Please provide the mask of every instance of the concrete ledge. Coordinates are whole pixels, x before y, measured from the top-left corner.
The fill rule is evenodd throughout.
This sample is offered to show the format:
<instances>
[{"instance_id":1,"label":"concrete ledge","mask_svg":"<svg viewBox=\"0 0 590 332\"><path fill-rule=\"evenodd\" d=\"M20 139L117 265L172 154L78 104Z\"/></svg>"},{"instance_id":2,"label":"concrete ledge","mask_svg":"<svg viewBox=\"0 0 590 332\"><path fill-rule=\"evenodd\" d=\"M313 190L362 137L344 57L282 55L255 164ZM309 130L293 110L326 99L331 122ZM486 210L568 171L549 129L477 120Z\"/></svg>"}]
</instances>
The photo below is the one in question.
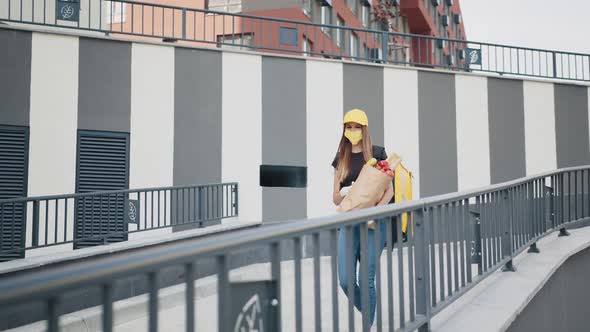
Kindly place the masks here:
<instances>
[{"instance_id":1,"label":"concrete ledge","mask_svg":"<svg viewBox=\"0 0 590 332\"><path fill-rule=\"evenodd\" d=\"M506 331L518 316L564 262L574 255L590 246L590 229L570 230L571 236L558 238L556 231L538 242L538 246L541 250L541 254L527 254L526 251L513 259L518 272L495 272L447 308L433 318L431 326L433 331Z\"/></svg>"},{"instance_id":2,"label":"concrete ledge","mask_svg":"<svg viewBox=\"0 0 590 332\"><path fill-rule=\"evenodd\" d=\"M157 230L152 234L148 234L152 231L139 232L134 234L144 233L145 234L142 238L108 245L87 248L48 255L39 256L1 263L0 264L0 277L5 274L65 262L93 256L103 255L128 250L136 249L181 240L186 240L225 232L238 230L251 227L256 227L263 224L259 221L237 221L225 220L222 224L168 234L163 234Z\"/></svg>"}]
</instances>

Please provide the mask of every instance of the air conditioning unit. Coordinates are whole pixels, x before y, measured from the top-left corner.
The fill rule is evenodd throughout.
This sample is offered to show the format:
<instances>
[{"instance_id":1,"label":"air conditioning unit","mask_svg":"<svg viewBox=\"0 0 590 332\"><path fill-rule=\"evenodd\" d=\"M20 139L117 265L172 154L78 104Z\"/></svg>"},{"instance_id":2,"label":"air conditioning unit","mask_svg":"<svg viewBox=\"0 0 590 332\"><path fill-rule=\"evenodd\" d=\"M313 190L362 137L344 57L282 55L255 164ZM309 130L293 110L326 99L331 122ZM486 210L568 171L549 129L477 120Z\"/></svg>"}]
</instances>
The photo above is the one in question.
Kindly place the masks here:
<instances>
[{"instance_id":1,"label":"air conditioning unit","mask_svg":"<svg viewBox=\"0 0 590 332\"><path fill-rule=\"evenodd\" d=\"M464 60L466 55L465 50L458 50L457 52L457 56L460 60Z\"/></svg>"},{"instance_id":2,"label":"air conditioning unit","mask_svg":"<svg viewBox=\"0 0 590 332\"><path fill-rule=\"evenodd\" d=\"M457 24L461 24L462 20L462 16L459 14L455 14L454 17L454 23Z\"/></svg>"},{"instance_id":3,"label":"air conditioning unit","mask_svg":"<svg viewBox=\"0 0 590 332\"><path fill-rule=\"evenodd\" d=\"M432 5L436 7L440 5L440 0L431 0Z\"/></svg>"},{"instance_id":4,"label":"air conditioning unit","mask_svg":"<svg viewBox=\"0 0 590 332\"><path fill-rule=\"evenodd\" d=\"M368 55L367 53L368 58L376 60L382 60L383 58L383 53L381 48L369 48L368 51Z\"/></svg>"},{"instance_id":5,"label":"air conditioning unit","mask_svg":"<svg viewBox=\"0 0 590 332\"><path fill-rule=\"evenodd\" d=\"M441 39L437 39L437 47L440 49L444 49L446 46L446 40Z\"/></svg>"},{"instance_id":6,"label":"air conditioning unit","mask_svg":"<svg viewBox=\"0 0 590 332\"><path fill-rule=\"evenodd\" d=\"M390 1L391 5L392 5L396 7L399 7L400 5L400 0L392 0Z\"/></svg>"},{"instance_id":7,"label":"air conditioning unit","mask_svg":"<svg viewBox=\"0 0 590 332\"><path fill-rule=\"evenodd\" d=\"M449 6L452 6L454 2L453 0L446 0L446 4Z\"/></svg>"},{"instance_id":8,"label":"air conditioning unit","mask_svg":"<svg viewBox=\"0 0 590 332\"><path fill-rule=\"evenodd\" d=\"M449 16L447 15L443 15L441 18L442 25L446 27L448 27L450 23Z\"/></svg>"},{"instance_id":9,"label":"air conditioning unit","mask_svg":"<svg viewBox=\"0 0 590 332\"><path fill-rule=\"evenodd\" d=\"M445 58L447 58L447 65L451 66L453 65L455 60L454 61L454 57L453 55L449 55Z\"/></svg>"}]
</instances>

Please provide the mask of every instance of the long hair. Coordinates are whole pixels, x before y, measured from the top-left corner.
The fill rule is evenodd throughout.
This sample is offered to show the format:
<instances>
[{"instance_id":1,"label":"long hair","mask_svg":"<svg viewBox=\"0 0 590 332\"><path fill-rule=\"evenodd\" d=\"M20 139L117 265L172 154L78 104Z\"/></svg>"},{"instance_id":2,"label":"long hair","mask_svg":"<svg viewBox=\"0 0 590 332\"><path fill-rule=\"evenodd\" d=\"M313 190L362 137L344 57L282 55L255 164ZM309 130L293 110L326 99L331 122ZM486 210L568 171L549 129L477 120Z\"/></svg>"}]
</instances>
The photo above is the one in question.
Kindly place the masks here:
<instances>
[{"instance_id":1,"label":"long hair","mask_svg":"<svg viewBox=\"0 0 590 332\"><path fill-rule=\"evenodd\" d=\"M346 128L344 124L341 138L338 149L338 161L336 173L337 177L340 182L344 182L350 171L350 161L352 153L352 145L348 139L344 135ZM363 155L365 162L373 158L372 152L372 142L368 127L366 126L361 126L362 134L362 139L361 144Z\"/></svg>"}]
</instances>

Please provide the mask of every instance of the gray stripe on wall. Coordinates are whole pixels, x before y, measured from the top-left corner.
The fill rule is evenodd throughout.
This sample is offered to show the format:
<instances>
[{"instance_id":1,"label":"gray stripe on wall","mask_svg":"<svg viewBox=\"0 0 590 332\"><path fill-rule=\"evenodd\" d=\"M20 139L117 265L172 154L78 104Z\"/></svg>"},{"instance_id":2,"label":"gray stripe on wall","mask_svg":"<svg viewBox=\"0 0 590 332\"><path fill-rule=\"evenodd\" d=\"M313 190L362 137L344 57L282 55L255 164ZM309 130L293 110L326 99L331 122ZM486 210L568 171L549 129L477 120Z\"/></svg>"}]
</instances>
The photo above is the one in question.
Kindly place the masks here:
<instances>
[{"instance_id":1,"label":"gray stripe on wall","mask_svg":"<svg viewBox=\"0 0 590 332\"><path fill-rule=\"evenodd\" d=\"M344 64L343 71L343 91L344 97L343 104L344 108L343 113L356 108L364 110L369 118L369 126L372 140L375 145L384 145L384 90L383 92L384 77L383 68L373 66L349 64ZM393 130L393 124L387 126L388 130Z\"/></svg>"},{"instance_id":2,"label":"gray stripe on wall","mask_svg":"<svg viewBox=\"0 0 590 332\"><path fill-rule=\"evenodd\" d=\"M194 50L181 48L176 48L175 52L174 141L174 167L173 181L174 185L181 185L215 183L221 182L222 128L222 53L215 51Z\"/></svg>"},{"instance_id":3,"label":"gray stripe on wall","mask_svg":"<svg viewBox=\"0 0 590 332\"><path fill-rule=\"evenodd\" d=\"M454 75L429 72L418 72L419 102L419 133L420 181L420 191L421 197L426 197L458 191L457 141L455 89L455 80Z\"/></svg>"},{"instance_id":4,"label":"gray stripe on wall","mask_svg":"<svg viewBox=\"0 0 590 332\"><path fill-rule=\"evenodd\" d=\"M29 126L30 110L31 63L31 47L32 33L12 30L6 30L0 29L0 44L2 49L0 52L0 125Z\"/></svg>"},{"instance_id":5,"label":"gray stripe on wall","mask_svg":"<svg viewBox=\"0 0 590 332\"><path fill-rule=\"evenodd\" d=\"M557 164L558 168L586 165L590 164L590 148L588 139L589 135L588 120L588 95L586 87L560 84L554 84L555 100L555 113L557 160Z\"/></svg>"},{"instance_id":6,"label":"gray stripe on wall","mask_svg":"<svg viewBox=\"0 0 590 332\"><path fill-rule=\"evenodd\" d=\"M292 59L262 57L262 164L272 165L306 166L306 72L305 61Z\"/></svg>"},{"instance_id":7,"label":"gray stripe on wall","mask_svg":"<svg viewBox=\"0 0 590 332\"><path fill-rule=\"evenodd\" d=\"M492 184L508 181L526 176L526 161L524 115L523 81L518 80L488 78L488 109L490 144L490 162L491 180Z\"/></svg>"},{"instance_id":8,"label":"gray stripe on wall","mask_svg":"<svg viewBox=\"0 0 590 332\"><path fill-rule=\"evenodd\" d=\"M262 191L262 196L263 202L262 206L263 210L263 222L299 219L307 217L307 197L305 188L288 188L264 187Z\"/></svg>"},{"instance_id":9,"label":"gray stripe on wall","mask_svg":"<svg viewBox=\"0 0 590 332\"><path fill-rule=\"evenodd\" d=\"M131 92L131 43L96 39L80 38L79 45L79 72L78 129L123 132L130 132Z\"/></svg>"},{"instance_id":10,"label":"gray stripe on wall","mask_svg":"<svg viewBox=\"0 0 590 332\"><path fill-rule=\"evenodd\" d=\"M266 165L307 166L306 139L306 64L303 60L280 58L262 57L262 163ZM264 221L281 220L306 217L306 188L274 188L264 187L262 193L262 216Z\"/></svg>"}]
</instances>

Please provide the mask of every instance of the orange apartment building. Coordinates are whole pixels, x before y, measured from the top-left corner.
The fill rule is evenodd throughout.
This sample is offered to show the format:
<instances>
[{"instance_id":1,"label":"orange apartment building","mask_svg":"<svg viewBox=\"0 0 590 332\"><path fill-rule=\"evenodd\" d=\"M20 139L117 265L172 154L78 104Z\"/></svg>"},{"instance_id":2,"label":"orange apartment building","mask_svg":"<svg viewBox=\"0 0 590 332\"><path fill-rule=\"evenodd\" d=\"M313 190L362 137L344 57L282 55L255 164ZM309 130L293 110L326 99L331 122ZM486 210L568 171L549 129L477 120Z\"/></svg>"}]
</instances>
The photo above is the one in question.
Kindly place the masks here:
<instances>
[{"instance_id":1,"label":"orange apartment building","mask_svg":"<svg viewBox=\"0 0 590 332\"><path fill-rule=\"evenodd\" d=\"M112 2L110 8L105 9L107 26L116 33L151 36L134 38L160 38L166 41L195 44L213 47L233 47L267 52L332 57L381 59L386 47L388 60L403 63L458 65L464 58L465 43L413 37L404 37L393 34L383 34L384 31L461 40L465 40L465 31L458 0L198 0L150 0L159 7L141 4L124 4ZM389 9L392 14L386 21L376 19L374 7L380 1L385 1L390 4ZM327 24L335 28L315 26L304 23ZM339 26L365 30L350 30ZM258 17L279 19L274 21Z\"/></svg>"}]
</instances>

